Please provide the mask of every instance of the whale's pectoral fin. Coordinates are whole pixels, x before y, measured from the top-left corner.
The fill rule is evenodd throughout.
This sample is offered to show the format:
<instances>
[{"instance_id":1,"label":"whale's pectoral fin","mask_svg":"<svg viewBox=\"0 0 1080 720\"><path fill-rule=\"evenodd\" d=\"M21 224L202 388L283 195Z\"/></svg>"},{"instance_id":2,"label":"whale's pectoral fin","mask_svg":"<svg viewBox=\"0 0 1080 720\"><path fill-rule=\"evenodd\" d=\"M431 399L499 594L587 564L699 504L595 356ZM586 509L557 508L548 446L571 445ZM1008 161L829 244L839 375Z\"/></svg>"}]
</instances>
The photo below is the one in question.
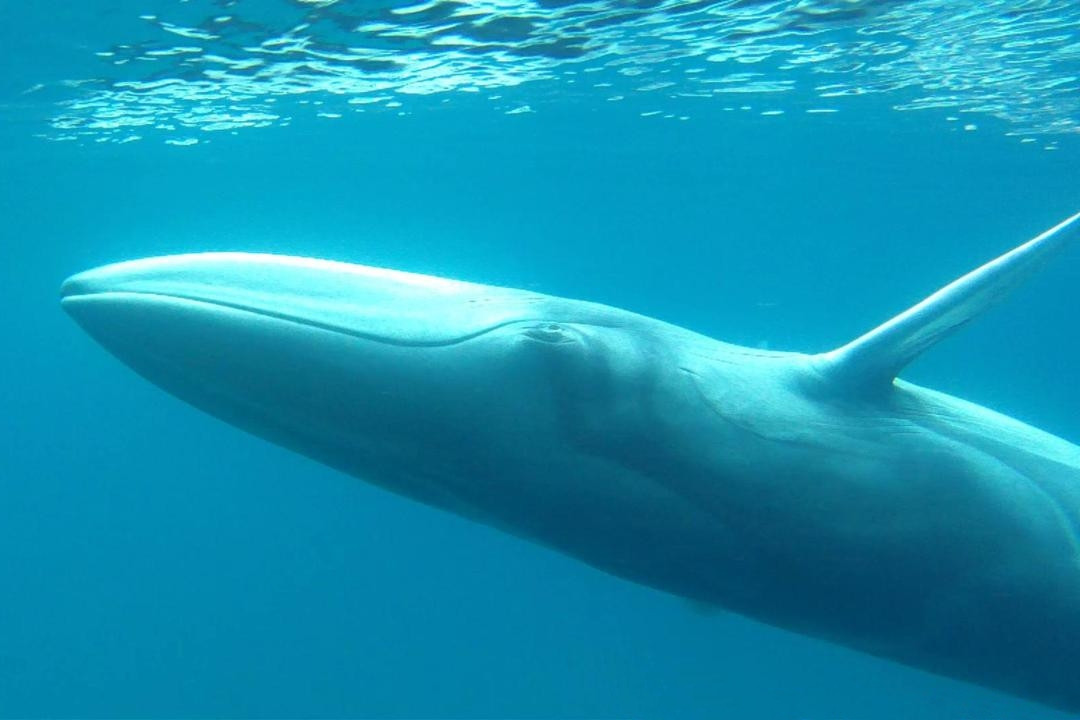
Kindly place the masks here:
<instances>
[{"instance_id":1,"label":"whale's pectoral fin","mask_svg":"<svg viewBox=\"0 0 1080 720\"><path fill-rule=\"evenodd\" d=\"M863 390L889 386L900 371L923 351L1003 298L1037 269L1047 258L1080 234L1080 212L1038 236L959 278L895 317L838 349L816 356L822 372L838 385Z\"/></svg>"}]
</instances>

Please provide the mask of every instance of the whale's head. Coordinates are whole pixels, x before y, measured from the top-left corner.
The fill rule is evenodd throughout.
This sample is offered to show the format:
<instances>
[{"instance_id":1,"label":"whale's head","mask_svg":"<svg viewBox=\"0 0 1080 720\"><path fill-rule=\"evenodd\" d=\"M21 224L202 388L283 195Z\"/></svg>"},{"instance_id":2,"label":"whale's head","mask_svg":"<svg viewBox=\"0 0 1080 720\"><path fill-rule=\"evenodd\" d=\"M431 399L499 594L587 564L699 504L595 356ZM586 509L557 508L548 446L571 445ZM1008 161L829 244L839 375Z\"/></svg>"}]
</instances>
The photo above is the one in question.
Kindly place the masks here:
<instances>
[{"instance_id":1,"label":"whale's head","mask_svg":"<svg viewBox=\"0 0 1080 720\"><path fill-rule=\"evenodd\" d=\"M406 495L468 514L482 513L474 507L495 492L510 463L556 466L598 432L611 432L612 417L629 418L646 364L642 344L631 326L646 319L617 309L526 292L337 262L261 254L211 253L145 259L105 266L73 276L62 285L62 306L93 338L144 377L187 402L244 429Z\"/></svg>"}]
</instances>

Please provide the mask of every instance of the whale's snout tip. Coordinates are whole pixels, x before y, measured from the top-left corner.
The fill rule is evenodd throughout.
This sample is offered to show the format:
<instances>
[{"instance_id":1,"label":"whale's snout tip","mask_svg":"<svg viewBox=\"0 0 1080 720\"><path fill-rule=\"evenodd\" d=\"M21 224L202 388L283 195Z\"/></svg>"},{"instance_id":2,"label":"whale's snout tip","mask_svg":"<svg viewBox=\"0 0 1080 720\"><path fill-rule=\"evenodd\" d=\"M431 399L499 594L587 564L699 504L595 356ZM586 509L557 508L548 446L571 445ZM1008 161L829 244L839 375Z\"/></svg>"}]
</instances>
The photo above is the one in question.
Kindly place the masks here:
<instances>
[{"instance_id":1,"label":"whale's snout tip","mask_svg":"<svg viewBox=\"0 0 1080 720\"><path fill-rule=\"evenodd\" d=\"M76 306L85 304L86 300L109 289L101 276L100 271L92 269L74 274L66 278L61 284L59 290L59 298L60 306L69 314L73 312Z\"/></svg>"},{"instance_id":2,"label":"whale's snout tip","mask_svg":"<svg viewBox=\"0 0 1080 720\"><path fill-rule=\"evenodd\" d=\"M78 273L67 278L61 283L59 291L60 306L64 306L67 301L74 297L85 293L85 283L81 280L83 273Z\"/></svg>"}]
</instances>

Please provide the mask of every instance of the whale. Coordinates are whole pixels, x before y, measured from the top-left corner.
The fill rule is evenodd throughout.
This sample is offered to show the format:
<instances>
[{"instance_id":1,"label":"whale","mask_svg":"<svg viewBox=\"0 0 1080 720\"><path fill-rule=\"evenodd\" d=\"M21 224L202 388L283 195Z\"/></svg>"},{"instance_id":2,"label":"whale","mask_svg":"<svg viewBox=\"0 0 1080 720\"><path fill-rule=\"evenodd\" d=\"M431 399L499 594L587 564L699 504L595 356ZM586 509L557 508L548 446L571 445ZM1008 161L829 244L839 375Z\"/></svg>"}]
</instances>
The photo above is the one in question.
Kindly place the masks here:
<instances>
[{"instance_id":1,"label":"whale","mask_svg":"<svg viewBox=\"0 0 1080 720\"><path fill-rule=\"evenodd\" d=\"M73 275L61 285L61 306L98 343L153 384L223 421L374 485L550 548L615 576L770 625L1077 714L1080 705L1080 446L985 407L897 378L912 360L1002 299L1080 235L1080 212L954 281L860 337L825 353L782 352L734 345L628 310L528 291L321 259L250 253L196 253L123 261Z\"/></svg>"}]
</instances>

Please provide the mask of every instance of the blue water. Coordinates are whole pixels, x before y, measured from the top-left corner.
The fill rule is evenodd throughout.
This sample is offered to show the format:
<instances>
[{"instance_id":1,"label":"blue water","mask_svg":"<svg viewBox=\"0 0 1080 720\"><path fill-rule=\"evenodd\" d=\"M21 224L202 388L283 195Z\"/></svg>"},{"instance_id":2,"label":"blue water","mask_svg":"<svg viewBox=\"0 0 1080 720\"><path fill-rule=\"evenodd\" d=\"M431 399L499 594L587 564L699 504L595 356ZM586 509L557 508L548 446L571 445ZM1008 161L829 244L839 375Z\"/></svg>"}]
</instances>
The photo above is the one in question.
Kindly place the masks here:
<instances>
[{"instance_id":1,"label":"blue water","mask_svg":"<svg viewBox=\"0 0 1080 720\"><path fill-rule=\"evenodd\" d=\"M2 219L0 403L0 716L249 716L779 718L1059 718L1051 710L725 615L615 579L532 545L381 492L210 419L144 382L94 344L59 309L56 290L64 276L104 262L181 251L236 249L323 256L602 301L656 316L732 342L814 352L839 345L965 271L1080 209L1080 17L1070 2L743 2L515 0L460 2L145 1L11 4L0 37L8 61L0 72L0 215ZM904 377L996 408L1078 442L1080 257L1073 248L1002 306L920 360Z\"/></svg>"}]
</instances>

